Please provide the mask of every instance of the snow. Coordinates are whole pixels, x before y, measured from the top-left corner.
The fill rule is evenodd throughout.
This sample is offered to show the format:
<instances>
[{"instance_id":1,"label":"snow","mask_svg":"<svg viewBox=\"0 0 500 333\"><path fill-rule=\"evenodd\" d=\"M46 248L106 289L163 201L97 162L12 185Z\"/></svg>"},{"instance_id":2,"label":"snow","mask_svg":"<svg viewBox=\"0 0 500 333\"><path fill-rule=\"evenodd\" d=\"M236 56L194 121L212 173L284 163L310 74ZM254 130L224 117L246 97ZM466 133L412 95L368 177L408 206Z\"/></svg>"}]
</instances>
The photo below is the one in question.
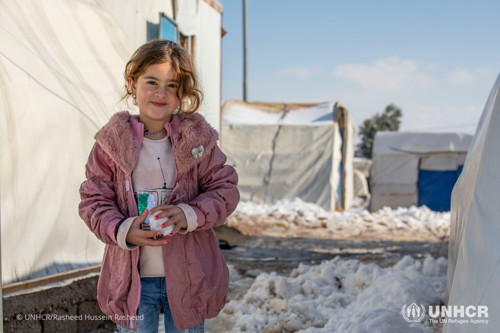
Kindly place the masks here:
<instances>
[{"instance_id":1,"label":"snow","mask_svg":"<svg viewBox=\"0 0 500 333\"><path fill-rule=\"evenodd\" d=\"M150 223L150 230L155 231L161 230L163 236L167 236L172 232L175 227L175 225L170 225L165 228L160 227L163 223L168 221L169 219L170 218L166 217L156 220L154 218L161 213L162 213L162 211L158 211L156 212L150 216L149 225Z\"/></svg>"},{"instance_id":2,"label":"snow","mask_svg":"<svg viewBox=\"0 0 500 333\"><path fill-rule=\"evenodd\" d=\"M389 240L440 241L448 235L450 222L450 212L433 212L425 206L393 209L386 207L376 212L371 213L365 209L361 208L343 212L329 212L314 204L305 202L297 198L290 200L281 200L272 205L263 205L252 202L240 202L235 212L228 219L227 225L238 229L243 233L249 235L265 235L277 237L303 237L339 239L372 239Z\"/></svg>"},{"instance_id":3,"label":"snow","mask_svg":"<svg viewBox=\"0 0 500 333\"><path fill-rule=\"evenodd\" d=\"M412 303L423 304L426 308L433 304L439 304L444 300L447 260L443 258L435 259L430 256L421 261L405 256L392 267L382 268L374 264L364 264L356 260L344 260L338 257L315 266L301 264L287 277L279 276L274 273L261 273L255 280L247 292L235 297L234 288L241 287L241 280L248 282L248 278L242 279L231 265L229 287L233 297L216 318L210 320L210 326L222 329L227 332L261 332L270 333L283 331L309 333L344 332L348 333L363 332L377 333L408 332L412 333L435 332L434 328L428 322L428 316L419 323L407 323L401 315L401 308Z\"/></svg>"}]
</instances>

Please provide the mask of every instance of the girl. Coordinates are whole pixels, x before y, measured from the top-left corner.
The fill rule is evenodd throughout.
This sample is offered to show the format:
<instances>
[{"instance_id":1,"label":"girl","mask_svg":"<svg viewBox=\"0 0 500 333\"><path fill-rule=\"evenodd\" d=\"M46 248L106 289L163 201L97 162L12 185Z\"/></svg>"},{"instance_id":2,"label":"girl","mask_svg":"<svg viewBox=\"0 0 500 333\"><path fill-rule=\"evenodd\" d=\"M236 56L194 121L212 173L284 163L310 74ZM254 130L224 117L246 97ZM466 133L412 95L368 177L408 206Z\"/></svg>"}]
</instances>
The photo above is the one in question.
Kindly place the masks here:
<instances>
[{"instance_id":1,"label":"girl","mask_svg":"<svg viewBox=\"0 0 500 333\"><path fill-rule=\"evenodd\" d=\"M217 145L218 133L196 112L200 105L202 96L190 57L184 49L171 41L153 40L142 46L135 52L125 68L125 99L131 96L139 109L139 116L133 116L126 111L115 114L95 136L96 142L90 154L86 168L86 178L80 189L81 201L79 211L81 217L96 236L106 244L97 291L97 297L101 310L117 324L120 332L158 332L159 312L163 306L166 332L177 332L186 329L190 332L203 332L204 319L215 317L224 306L227 297L229 272L212 228L221 225L235 209L239 199L236 171L231 166L225 165L226 158ZM153 219L169 218L161 227L176 226L168 236L160 237L161 232L140 228L148 215ZM136 199L138 192L154 195L156 207L139 215Z\"/></svg>"}]
</instances>

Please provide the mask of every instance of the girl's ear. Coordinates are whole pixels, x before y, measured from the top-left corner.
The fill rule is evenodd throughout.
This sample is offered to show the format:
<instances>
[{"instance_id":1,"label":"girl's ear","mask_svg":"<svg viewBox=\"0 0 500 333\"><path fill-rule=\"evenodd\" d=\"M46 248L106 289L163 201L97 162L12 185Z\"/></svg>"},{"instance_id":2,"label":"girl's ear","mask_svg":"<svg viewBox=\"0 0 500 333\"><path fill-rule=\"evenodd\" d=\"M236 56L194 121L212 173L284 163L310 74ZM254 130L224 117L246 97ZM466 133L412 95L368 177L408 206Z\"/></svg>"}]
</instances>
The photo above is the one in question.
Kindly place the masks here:
<instances>
[{"instance_id":1,"label":"girl's ear","mask_svg":"<svg viewBox=\"0 0 500 333\"><path fill-rule=\"evenodd\" d=\"M130 93L133 95L135 95L136 90L136 86L135 83L134 83L132 78L128 78L128 82L130 89Z\"/></svg>"}]
</instances>

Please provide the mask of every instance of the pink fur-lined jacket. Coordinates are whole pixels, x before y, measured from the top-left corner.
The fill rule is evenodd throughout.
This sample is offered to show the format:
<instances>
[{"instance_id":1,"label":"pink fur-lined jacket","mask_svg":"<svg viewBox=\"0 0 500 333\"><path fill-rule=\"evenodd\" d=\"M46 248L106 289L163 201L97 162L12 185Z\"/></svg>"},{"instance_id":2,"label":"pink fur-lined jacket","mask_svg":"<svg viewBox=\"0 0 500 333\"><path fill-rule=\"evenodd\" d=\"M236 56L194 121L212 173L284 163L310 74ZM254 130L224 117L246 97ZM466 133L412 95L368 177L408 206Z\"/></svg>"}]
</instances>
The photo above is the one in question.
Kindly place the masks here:
<instances>
[{"instance_id":1,"label":"pink fur-lined jacket","mask_svg":"<svg viewBox=\"0 0 500 333\"><path fill-rule=\"evenodd\" d=\"M167 204L187 203L194 209L198 218L198 228L185 234L176 233L167 245L163 245L163 252L167 293L175 325L179 331L196 326L206 319L216 317L227 300L229 272L212 228L223 224L225 220L236 208L239 198L237 186L238 177L233 167L225 165L226 157L217 146L218 134L200 114L173 115L171 122L164 125L171 139L176 167L175 186ZM96 142L90 154L86 168L86 178L80 187L81 202L79 206L79 214L94 234L106 244L97 291L97 297L101 310L119 325L137 330L136 319L140 299L141 287L138 266L140 248L130 251L119 247L114 233L116 225L125 218L138 216L138 210L133 191L131 175L139 156L144 127L138 120L138 116L132 116L126 111L115 114L95 136Z\"/></svg>"}]
</instances>

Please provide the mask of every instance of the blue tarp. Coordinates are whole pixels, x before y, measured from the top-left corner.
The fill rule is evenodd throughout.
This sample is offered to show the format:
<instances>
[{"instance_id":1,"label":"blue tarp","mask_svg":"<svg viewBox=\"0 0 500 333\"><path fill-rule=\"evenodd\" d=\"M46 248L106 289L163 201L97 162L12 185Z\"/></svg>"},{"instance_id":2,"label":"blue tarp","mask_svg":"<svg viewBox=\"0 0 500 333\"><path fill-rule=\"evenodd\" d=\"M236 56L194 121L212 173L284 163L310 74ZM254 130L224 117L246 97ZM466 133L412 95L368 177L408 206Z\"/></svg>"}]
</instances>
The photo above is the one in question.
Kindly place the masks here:
<instances>
[{"instance_id":1,"label":"blue tarp","mask_svg":"<svg viewBox=\"0 0 500 333\"><path fill-rule=\"evenodd\" d=\"M419 170L418 191L418 206L422 206L424 205L434 211L450 211L451 195L454 186L463 169L463 166L459 166L457 171L439 171Z\"/></svg>"}]
</instances>

